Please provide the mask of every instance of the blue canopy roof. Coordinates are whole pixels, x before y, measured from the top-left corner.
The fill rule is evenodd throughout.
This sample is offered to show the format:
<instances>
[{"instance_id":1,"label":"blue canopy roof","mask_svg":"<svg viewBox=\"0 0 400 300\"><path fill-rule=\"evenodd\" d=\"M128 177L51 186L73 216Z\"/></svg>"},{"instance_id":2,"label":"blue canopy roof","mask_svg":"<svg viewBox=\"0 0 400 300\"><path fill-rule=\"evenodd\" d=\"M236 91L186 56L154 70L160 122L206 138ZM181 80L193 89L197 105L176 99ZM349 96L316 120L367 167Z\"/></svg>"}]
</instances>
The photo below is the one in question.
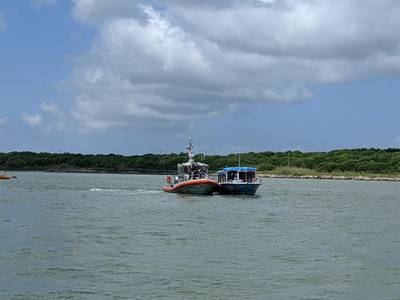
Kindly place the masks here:
<instances>
[{"instance_id":1,"label":"blue canopy roof","mask_svg":"<svg viewBox=\"0 0 400 300\"><path fill-rule=\"evenodd\" d=\"M218 172L227 172L231 171L242 172L246 172L251 171L255 172L256 170L256 168L250 167L228 167Z\"/></svg>"}]
</instances>

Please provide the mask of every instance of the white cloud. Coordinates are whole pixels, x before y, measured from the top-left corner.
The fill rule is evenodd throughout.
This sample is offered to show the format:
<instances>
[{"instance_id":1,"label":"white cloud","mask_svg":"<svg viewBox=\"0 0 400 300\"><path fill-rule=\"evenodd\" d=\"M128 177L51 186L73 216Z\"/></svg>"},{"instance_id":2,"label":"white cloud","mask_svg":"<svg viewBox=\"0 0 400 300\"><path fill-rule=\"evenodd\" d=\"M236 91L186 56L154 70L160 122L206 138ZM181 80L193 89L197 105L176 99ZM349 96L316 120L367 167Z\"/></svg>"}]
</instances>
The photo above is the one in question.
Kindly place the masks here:
<instances>
[{"instance_id":1,"label":"white cloud","mask_svg":"<svg viewBox=\"0 0 400 300\"><path fill-rule=\"evenodd\" d=\"M111 1L101 0L74 0L73 14L78 20L91 24L100 31L91 51L84 56L73 77L72 82L77 94L73 114L85 129L104 129L131 124L167 124L218 113L257 101L273 101L288 102L312 97L312 86L345 81L371 76L400 75L400 2L387 0L379 1L275 0L211 1L172 0L167 3L154 1L156 8L141 5L142 1L130 0Z\"/></svg>"},{"instance_id":2,"label":"white cloud","mask_svg":"<svg viewBox=\"0 0 400 300\"><path fill-rule=\"evenodd\" d=\"M125 17L137 17L140 12L137 6L140 2L136 0L120 0L116 1L102 0L72 0L73 4L73 14L75 18L81 21L86 23L95 25L96 24L102 23L106 20L110 20L116 17L120 18Z\"/></svg>"},{"instance_id":3,"label":"white cloud","mask_svg":"<svg viewBox=\"0 0 400 300\"><path fill-rule=\"evenodd\" d=\"M50 102L49 103L45 102L41 102L40 108L42 112L52 115L54 117L59 118L63 118L64 116L64 114L60 109L56 103Z\"/></svg>"},{"instance_id":4,"label":"white cloud","mask_svg":"<svg viewBox=\"0 0 400 300\"><path fill-rule=\"evenodd\" d=\"M43 124L42 129L49 132L50 131L66 131L69 129L66 122L68 118L68 115L64 114L64 113L55 102L46 102L42 101L40 105L40 111L41 111L43 115L42 122Z\"/></svg>"},{"instance_id":5,"label":"white cloud","mask_svg":"<svg viewBox=\"0 0 400 300\"><path fill-rule=\"evenodd\" d=\"M371 4L370 0L361 6L359 1L298 1L287 7L277 6L268 6L263 8L252 6L219 10L203 8L194 12L188 8L180 8L179 13L186 23L191 25L197 33L202 35L222 46L241 51L276 57L291 57L317 60L346 58L353 59L376 54L382 51L389 52L398 49L398 39L393 39L395 33L387 31L396 29L400 24L397 12L387 12L394 5L385 0L386 4ZM377 12L383 13L390 18L383 20L377 16ZM400 5L395 5L399 9Z\"/></svg>"},{"instance_id":6,"label":"white cloud","mask_svg":"<svg viewBox=\"0 0 400 300\"><path fill-rule=\"evenodd\" d=\"M42 123L42 115L38 114L31 115L24 112L21 116L21 119L30 126L32 127L36 127L41 125Z\"/></svg>"},{"instance_id":7,"label":"white cloud","mask_svg":"<svg viewBox=\"0 0 400 300\"><path fill-rule=\"evenodd\" d=\"M72 128L71 126L67 126L71 120L69 115L64 114L64 113L55 102L46 102L42 101L40 105L40 113L34 114L29 114L25 112L21 115L22 121L32 127L37 127L44 131L50 132L53 131L66 131Z\"/></svg>"}]
</instances>

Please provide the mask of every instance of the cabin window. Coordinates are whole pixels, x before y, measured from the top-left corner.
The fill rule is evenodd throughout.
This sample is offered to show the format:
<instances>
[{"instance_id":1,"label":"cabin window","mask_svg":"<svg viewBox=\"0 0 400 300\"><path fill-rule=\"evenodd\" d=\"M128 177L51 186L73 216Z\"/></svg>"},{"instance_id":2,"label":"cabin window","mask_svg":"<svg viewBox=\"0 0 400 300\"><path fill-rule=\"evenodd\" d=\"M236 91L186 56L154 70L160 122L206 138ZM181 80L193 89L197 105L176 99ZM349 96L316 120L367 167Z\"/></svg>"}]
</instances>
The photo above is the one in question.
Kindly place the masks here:
<instances>
[{"instance_id":1,"label":"cabin window","mask_svg":"<svg viewBox=\"0 0 400 300\"><path fill-rule=\"evenodd\" d=\"M236 171L231 171L227 173L228 175L228 181L231 181L236 179Z\"/></svg>"},{"instance_id":2,"label":"cabin window","mask_svg":"<svg viewBox=\"0 0 400 300\"><path fill-rule=\"evenodd\" d=\"M252 182L255 177L255 172L247 172L247 182Z\"/></svg>"},{"instance_id":3,"label":"cabin window","mask_svg":"<svg viewBox=\"0 0 400 300\"><path fill-rule=\"evenodd\" d=\"M218 174L218 182L225 182L226 181L226 177L225 173L220 173L222 174Z\"/></svg>"},{"instance_id":4,"label":"cabin window","mask_svg":"<svg viewBox=\"0 0 400 300\"><path fill-rule=\"evenodd\" d=\"M255 172L249 171L245 172L239 172L239 179L243 181L244 182L252 182L252 181L255 176Z\"/></svg>"},{"instance_id":5,"label":"cabin window","mask_svg":"<svg viewBox=\"0 0 400 300\"><path fill-rule=\"evenodd\" d=\"M239 172L239 179L243 181L247 181L247 175L246 177L247 173L248 172Z\"/></svg>"},{"instance_id":6,"label":"cabin window","mask_svg":"<svg viewBox=\"0 0 400 300\"><path fill-rule=\"evenodd\" d=\"M178 163L177 170L178 175L180 175L184 173L183 170L183 166L179 164Z\"/></svg>"}]
</instances>

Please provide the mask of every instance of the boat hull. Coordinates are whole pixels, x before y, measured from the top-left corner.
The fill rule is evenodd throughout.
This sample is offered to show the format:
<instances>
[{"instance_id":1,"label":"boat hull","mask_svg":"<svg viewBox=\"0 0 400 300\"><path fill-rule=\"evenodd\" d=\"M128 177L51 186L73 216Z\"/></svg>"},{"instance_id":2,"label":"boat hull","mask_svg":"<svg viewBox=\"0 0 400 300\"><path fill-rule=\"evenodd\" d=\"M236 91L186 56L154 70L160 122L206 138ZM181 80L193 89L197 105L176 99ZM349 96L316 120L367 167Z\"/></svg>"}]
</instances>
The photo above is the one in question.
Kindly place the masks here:
<instances>
[{"instance_id":1,"label":"boat hull","mask_svg":"<svg viewBox=\"0 0 400 300\"><path fill-rule=\"evenodd\" d=\"M14 176L0 175L0 180L6 180L15 179L18 178Z\"/></svg>"},{"instance_id":2,"label":"boat hull","mask_svg":"<svg viewBox=\"0 0 400 300\"><path fill-rule=\"evenodd\" d=\"M220 188L219 192L220 194L231 195L255 195L261 183L220 183Z\"/></svg>"},{"instance_id":3,"label":"boat hull","mask_svg":"<svg viewBox=\"0 0 400 300\"><path fill-rule=\"evenodd\" d=\"M209 179L199 179L195 180L191 180L180 183L170 186L164 186L163 188L164 192L183 194L207 195L211 195L219 189L219 185L216 181Z\"/></svg>"}]
</instances>

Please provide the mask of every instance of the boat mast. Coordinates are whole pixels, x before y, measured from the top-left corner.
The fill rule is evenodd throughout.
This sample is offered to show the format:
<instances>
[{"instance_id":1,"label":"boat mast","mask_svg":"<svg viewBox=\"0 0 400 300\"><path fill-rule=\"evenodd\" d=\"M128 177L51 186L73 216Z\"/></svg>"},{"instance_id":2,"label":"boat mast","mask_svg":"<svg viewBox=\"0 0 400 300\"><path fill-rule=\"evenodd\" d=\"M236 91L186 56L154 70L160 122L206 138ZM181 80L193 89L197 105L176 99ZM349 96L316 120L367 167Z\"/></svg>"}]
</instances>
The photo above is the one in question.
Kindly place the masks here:
<instances>
[{"instance_id":1,"label":"boat mast","mask_svg":"<svg viewBox=\"0 0 400 300\"><path fill-rule=\"evenodd\" d=\"M186 148L188 151L189 162L193 164L194 162L194 155L193 151L194 145L192 143L192 138L193 137L189 136L189 146Z\"/></svg>"}]
</instances>

